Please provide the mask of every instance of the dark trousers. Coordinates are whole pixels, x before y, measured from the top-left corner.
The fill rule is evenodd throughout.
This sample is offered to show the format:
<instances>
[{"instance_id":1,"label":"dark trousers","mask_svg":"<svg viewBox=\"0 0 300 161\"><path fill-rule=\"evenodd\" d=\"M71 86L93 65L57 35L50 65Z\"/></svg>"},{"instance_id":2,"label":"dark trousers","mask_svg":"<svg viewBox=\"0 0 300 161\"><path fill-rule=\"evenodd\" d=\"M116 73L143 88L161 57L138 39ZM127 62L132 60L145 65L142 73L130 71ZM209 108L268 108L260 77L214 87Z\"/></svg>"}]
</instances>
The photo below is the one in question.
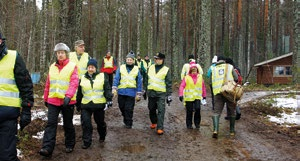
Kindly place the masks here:
<instances>
[{"instance_id":1,"label":"dark trousers","mask_svg":"<svg viewBox=\"0 0 300 161\"><path fill-rule=\"evenodd\" d=\"M201 110L200 106L201 106L200 100L196 100L194 101L188 101L184 102L186 103L186 125L188 126L192 126L193 116L193 109L195 109L194 118L194 124L195 126L199 126L200 125L201 117L200 108Z\"/></svg>"},{"instance_id":2,"label":"dark trousers","mask_svg":"<svg viewBox=\"0 0 300 161\"><path fill-rule=\"evenodd\" d=\"M48 120L47 125L45 129L42 148L47 150L50 154L53 152L55 146L56 140L56 136L58 121L58 116L60 112L61 111L62 111L63 121L63 125L65 140L65 144L66 148L74 148L75 144L75 129L73 123L73 121L74 105L70 105L66 107L52 105L50 103L48 106Z\"/></svg>"},{"instance_id":3,"label":"dark trousers","mask_svg":"<svg viewBox=\"0 0 300 161\"><path fill-rule=\"evenodd\" d=\"M122 95L118 95L118 100L119 108L121 112L123 117L123 121L125 125L130 126L132 126L133 122L133 113L135 102L135 97Z\"/></svg>"},{"instance_id":4,"label":"dark trousers","mask_svg":"<svg viewBox=\"0 0 300 161\"><path fill-rule=\"evenodd\" d=\"M105 108L83 108L81 112L81 120L83 135L82 134L82 139L84 143L84 145L88 146L91 145L92 141L92 137L93 129L91 117L93 113L94 120L97 125L97 130L101 140L105 140L106 132L106 124L104 120L105 118L105 112L103 109Z\"/></svg>"},{"instance_id":5,"label":"dark trousers","mask_svg":"<svg viewBox=\"0 0 300 161\"><path fill-rule=\"evenodd\" d=\"M214 99L215 105L215 107L213 111L213 115L218 115L219 117L222 113L225 103L226 103L227 107L227 116L230 117L235 117L236 104L227 100L223 95L219 93L220 94L215 95Z\"/></svg>"},{"instance_id":6,"label":"dark trousers","mask_svg":"<svg viewBox=\"0 0 300 161\"><path fill-rule=\"evenodd\" d=\"M165 97L148 97L148 106L150 119L152 124L157 124L157 129L159 129L163 130L164 124L165 106Z\"/></svg>"},{"instance_id":7,"label":"dark trousers","mask_svg":"<svg viewBox=\"0 0 300 161\"><path fill-rule=\"evenodd\" d=\"M109 83L112 88L113 82L113 73L111 74L107 74L109 79Z\"/></svg>"},{"instance_id":8,"label":"dark trousers","mask_svg":"<svg viewBox=\"0 0 300 161\"><path fill-rule=\"evenodd\" d=\"M0 160L3 161L18 161L17 154L16 146L17 140L16 133L17 135L17 118L14 119L0 122Z\"/></svg>"}]
</instances>

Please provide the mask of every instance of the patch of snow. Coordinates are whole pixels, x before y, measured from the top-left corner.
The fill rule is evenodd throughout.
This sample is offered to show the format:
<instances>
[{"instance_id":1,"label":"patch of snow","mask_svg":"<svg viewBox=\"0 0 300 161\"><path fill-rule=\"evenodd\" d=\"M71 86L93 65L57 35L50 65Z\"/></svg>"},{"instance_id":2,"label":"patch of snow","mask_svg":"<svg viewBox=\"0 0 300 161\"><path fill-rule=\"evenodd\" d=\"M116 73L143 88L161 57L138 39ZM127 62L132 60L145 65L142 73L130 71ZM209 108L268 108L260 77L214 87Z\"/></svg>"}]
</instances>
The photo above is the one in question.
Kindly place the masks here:
<instances>
[{"instance_id":1,"label":"patch of snow","mask_svg":"<svg viewBox=\"0 0 300 161\"><path fill-rule=\"evenodd\" d=\"M43 120L48 120L47 115L47 111L43 110L39 109L41 110L36 110L32 111L32 120L39 118L41 118Z\"/></svg>"},{"instance_id":2,"label":"patch of snow","mask_svg":"<svg viewBox=\"0 0 300 161\"><path fill-rule=\"evenodd\" d=\"M300 113L296 111L300 109L297 108L300 108L299 104L300 100L299 101L300 95L297 95L296 98L285 98L283 97L273 98L275 101L275 103L273 103L273 106L278 107L286 108L290 108L294 109L295 112L293 112L290 114L286 114L285 112L281 114L281 117L278 117L269 115L267 116L271 122L275 122L282 125L287 124L293 124L300 125Z\"/></svg>"},{"instance_id":3,"label":"patch of snow","mask_svg":"<svg viewBox=\"0 0 300 161\"><path fill-rule=\"evenodd\" d=\"M42 132L38 132L37 135L31 136L34 138L38 139L42 139L44 135L44 131L40 131Z\"/></svg>"}]
</instances>

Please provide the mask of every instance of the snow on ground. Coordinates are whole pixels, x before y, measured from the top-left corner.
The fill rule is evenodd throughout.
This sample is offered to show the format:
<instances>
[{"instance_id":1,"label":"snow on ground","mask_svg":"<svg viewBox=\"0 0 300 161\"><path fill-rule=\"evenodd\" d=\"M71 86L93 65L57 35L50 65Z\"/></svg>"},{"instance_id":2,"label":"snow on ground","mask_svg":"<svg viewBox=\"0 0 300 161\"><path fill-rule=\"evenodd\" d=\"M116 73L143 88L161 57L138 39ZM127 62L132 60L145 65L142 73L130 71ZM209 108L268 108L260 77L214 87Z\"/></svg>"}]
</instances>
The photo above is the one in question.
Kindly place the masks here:
<instances>
[{"instance_id":1,"label":"snow on ground","mask_svg":"<svg viewBox=\"0 0 300 161\"><path fill-rule=\"evenodd\" d=\"M274 98L272 99L276 102L272 105L276 107L289 108L291 108L295 111L289 114L285 113L281 113L281 117L277 117L269 115L267 116L271 122L275 122L281 125L291 124L295 124L300 125L300 114L299 110L300 106L300 95L297 95L296 98L286 98L282 97Z\"/></svg>"}]
</instances>

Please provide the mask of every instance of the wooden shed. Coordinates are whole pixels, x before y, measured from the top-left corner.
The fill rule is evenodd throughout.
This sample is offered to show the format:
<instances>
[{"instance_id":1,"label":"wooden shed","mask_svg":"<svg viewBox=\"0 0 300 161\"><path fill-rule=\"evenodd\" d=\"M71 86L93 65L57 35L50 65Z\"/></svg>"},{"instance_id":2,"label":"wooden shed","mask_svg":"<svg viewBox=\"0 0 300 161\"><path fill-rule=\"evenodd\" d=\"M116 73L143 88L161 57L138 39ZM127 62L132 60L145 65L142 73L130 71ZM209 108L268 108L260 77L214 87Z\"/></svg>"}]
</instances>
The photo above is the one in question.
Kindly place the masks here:
<instances>
[{"instance_id":1,"label":"wooden shed","mask_svg":"<svg viewBox=\"0 0 300 161\"><path fill-rule=\"evenodd\" d=\"M264 61L254 65L257 69L257 83L260 84L268 85L275 84L287 84L291 82L292 82L292 60L293 54L292 52L269 60Z\"/></svg>"}]
</instances>

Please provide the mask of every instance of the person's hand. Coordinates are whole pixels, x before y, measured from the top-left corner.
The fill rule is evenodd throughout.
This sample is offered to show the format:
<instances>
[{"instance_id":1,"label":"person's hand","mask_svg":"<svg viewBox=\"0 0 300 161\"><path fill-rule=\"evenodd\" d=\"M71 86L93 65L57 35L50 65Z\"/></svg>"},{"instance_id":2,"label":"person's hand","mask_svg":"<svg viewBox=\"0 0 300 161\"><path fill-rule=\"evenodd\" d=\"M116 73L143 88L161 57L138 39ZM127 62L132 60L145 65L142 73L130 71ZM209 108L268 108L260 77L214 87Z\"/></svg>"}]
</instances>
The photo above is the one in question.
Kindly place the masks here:
<instances>
[{"instance_id":1,"label":"person's hand","mask_svg":"<svg viewBox=\"0 0 300 161\"><path fill-rule=\"evenodd\" d=\"M67 107L70 102L71 99L69 97L65 97L64 100L63 107Z\"/></svg>"},{"instance_id":2,"label":"person's hand","mask_svg":"<svg viewBox=\"0 0 300 161\"><path fill-rule=\"evenodd\" d=\"M76 108L77 112L80 112L81 110L81 104L76 104Z\"/></svg>"},{"instance_id":3,"label":"person's hand","mask_svg":"<svg viewBox=\"0 0 300 161\"><path fill-rule=\"evenodd\" d=\"M108 108L112 107L113 103L112 101L109 101L105 104L107 104Z\"/></svg>"},{"instance_id":4,"label":"person's hand","mask_svg":"<svg viewBox=\"0 0 300 161\"><path fill-rule=\"evenodd\" d=\"M47 108L48 107L48 103L46 102L44 102L44 104Z\"/></svg>"},{"instance_id":5,"label":"person's hand","mask_svg":"<svg viewBox=\"0 0 300 161\"><path fill-rule=\"evenodd\" d=\"M142 92L137 92L135 99L137 103L138 102L142 99L141 98Z\"/></svg>"},{"instance_id":6,"label":"person's hand","mask_svg":"<svg viewBox=\"0 0 300 161\"><path fill-rule=\"evenodd\" d=\"M179 96L179 99L182 103L183 99L183 96Z\"/></svg>"},{"instance_id":7,"label":"person's hand","mask_svg":"<svg viewBox=\"0 0 300 161\"><path fill-rule=\"evenodd\" d=\"M118 96L117 95L117 87L113 86L112 89L113 98L114 97Z\"/></svg>"},{"instance_id":8,"label":"person's hand","mask_svg":"<svg viewBox=\"0 0 300 161\"><path fill-rule=\"evenodd\" d=\"M31 121L31 107L29 106L22 106L22 110L20 118L20 126L21 132Z\"/></svg>"}]
</instances>

